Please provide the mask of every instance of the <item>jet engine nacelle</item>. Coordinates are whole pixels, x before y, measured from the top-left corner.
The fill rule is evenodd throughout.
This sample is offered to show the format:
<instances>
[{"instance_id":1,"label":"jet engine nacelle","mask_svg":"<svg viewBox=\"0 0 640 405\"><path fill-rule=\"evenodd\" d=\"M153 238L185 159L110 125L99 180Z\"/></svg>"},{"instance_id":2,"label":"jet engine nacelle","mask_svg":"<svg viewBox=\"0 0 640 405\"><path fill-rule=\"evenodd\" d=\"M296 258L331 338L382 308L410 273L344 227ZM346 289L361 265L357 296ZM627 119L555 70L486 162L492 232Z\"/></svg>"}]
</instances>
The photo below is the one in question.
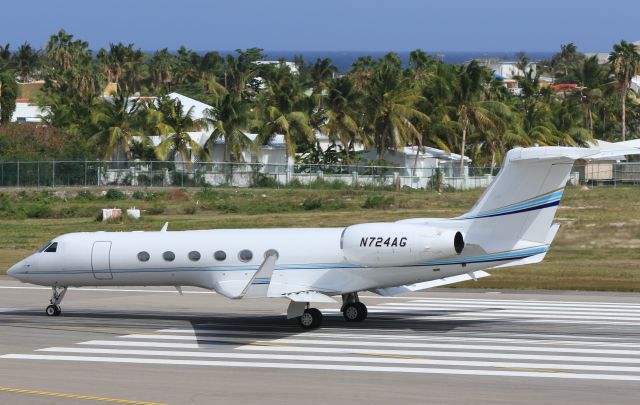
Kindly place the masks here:
<instances>
[{"instance_id":1,"label":"jet engine nacelle","mask_svg":"<svg viewBox=\"0 0 640 405\"><path fill-rule=\"evenodd\" d=\"M454 256L460 254L464 247L464 239L462 233L458 231L422 225L390 223L370 223L350 226L345 229L342 235L341 246L344 256L349 263L370 266L389 266L415 264L423 261L440 259Z\"/></svg>"}]
</instances>

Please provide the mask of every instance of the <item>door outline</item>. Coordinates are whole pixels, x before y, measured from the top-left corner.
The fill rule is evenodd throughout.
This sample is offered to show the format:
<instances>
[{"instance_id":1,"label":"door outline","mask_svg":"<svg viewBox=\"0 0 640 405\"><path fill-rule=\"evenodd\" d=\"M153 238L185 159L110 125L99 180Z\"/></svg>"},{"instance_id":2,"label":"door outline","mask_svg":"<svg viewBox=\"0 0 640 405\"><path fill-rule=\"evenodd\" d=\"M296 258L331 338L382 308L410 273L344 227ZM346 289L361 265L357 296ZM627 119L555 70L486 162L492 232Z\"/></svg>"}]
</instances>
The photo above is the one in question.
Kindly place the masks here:
<instances>
[{"instance_id":1,"label":"door outline","mask_svg":"<svg viewBox=\"0 0 640 405\"><path fill-rule=\"evenodd\" d=\"M92 247L91 260L92 271L95 278L101 280L109 280L113 279L113 275L111 271L110 258L110 254L112 245L112 241L95 241ZM106 268L100 268L96 269L96 265L94 263L98 257L98 253L105 253L103 252L96 252L96 246L100 244L107 244L103 247L107 248L108 246L106 261L107 265ZM104 259L104 255L100 258Z\"/></svg>"}]
</instances>

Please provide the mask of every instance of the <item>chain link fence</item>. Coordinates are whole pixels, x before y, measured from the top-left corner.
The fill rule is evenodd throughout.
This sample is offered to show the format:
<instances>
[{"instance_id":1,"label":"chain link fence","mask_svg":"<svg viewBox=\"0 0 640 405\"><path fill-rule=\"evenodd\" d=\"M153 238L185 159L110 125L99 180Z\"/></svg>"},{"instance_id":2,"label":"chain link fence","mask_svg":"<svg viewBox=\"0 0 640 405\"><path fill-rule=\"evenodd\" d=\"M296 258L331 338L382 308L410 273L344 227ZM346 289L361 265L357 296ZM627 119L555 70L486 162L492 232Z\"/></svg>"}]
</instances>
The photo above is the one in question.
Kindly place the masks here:
<instances>
[{"instance_id":1,"label":"chain link fence","mask_svg":"<svg viewBox=\"0 0 640 405\"><path fill-rule=\"evenodd\" d=\"M189 164L181 162L146 161L0 161L0 187L97 187L118 186L151 187L309 187L324 185L336 187L387 188L405 188L447 191L488 187L500 168L474 167L465 168L465 176L452 176L447 168L417 168L390 166L237 163L221 162L205 162ZM607 162L590 162L574 166L570 178L570 185L599 185L640 184L640 162L629 163Z\"/></svg>"}]
</instances>

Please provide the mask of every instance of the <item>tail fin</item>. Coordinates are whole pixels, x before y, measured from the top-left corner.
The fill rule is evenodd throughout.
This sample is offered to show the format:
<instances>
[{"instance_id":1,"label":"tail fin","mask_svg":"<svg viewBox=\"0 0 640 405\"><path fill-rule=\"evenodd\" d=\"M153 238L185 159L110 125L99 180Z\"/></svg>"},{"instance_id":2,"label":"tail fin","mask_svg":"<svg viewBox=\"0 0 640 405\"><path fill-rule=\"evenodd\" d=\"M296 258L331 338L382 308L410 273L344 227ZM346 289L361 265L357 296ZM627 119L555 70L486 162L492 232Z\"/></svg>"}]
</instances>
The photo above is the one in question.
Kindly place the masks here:
<instances>
[{"instance_id":1,"label":"tail fin","mask_svg":"<svg viewBox=\"0 0 640 405\"><path fill-rule=\"evenodd\" d=\"M505 157L503 166L498 175L471 210L458 219L471 220L464 239L470 243L478 244L487 249L509 249L521 241L544 244L575 160L585 158L589 159L609 156L615 154L619 155L640 154L640 140L611 144L606 149L586 148L555 147L517 148L509 151Z\"/></svg>"}]
</instances>

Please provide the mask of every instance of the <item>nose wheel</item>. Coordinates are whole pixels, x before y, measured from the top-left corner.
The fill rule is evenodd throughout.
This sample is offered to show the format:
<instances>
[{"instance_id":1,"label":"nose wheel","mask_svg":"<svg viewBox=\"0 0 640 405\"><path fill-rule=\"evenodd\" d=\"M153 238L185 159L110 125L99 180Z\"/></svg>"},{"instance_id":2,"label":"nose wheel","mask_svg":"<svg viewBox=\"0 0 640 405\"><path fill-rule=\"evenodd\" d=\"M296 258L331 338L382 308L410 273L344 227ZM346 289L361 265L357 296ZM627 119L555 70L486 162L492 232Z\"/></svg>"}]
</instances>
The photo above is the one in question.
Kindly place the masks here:
<instances>
[{"instance_id":1,"label":"nose wheel","mask_svg":"<svg viewBox=\"0 0 640 405\"><path fill-rule=\"evenodd\" d=\"M53 292L52 297L50 300L50 305L46 306L45 312L47 316L59 316L61 313L60 303L61 303L67 291L67 287L57 287L55 286L51 288Z\"/></svg>"},{"instance_id":2,"label":"nose wheel","mask_svg":"<svg viewBox=\"0 0 640 405\"><path fill-rule=\"evenodd\" d=\"M45 311L47 316L59 316L61 313L61 309L59 306L55 305L50 305L48 306L47 306Z\"/></svg>"}]
</instances>

